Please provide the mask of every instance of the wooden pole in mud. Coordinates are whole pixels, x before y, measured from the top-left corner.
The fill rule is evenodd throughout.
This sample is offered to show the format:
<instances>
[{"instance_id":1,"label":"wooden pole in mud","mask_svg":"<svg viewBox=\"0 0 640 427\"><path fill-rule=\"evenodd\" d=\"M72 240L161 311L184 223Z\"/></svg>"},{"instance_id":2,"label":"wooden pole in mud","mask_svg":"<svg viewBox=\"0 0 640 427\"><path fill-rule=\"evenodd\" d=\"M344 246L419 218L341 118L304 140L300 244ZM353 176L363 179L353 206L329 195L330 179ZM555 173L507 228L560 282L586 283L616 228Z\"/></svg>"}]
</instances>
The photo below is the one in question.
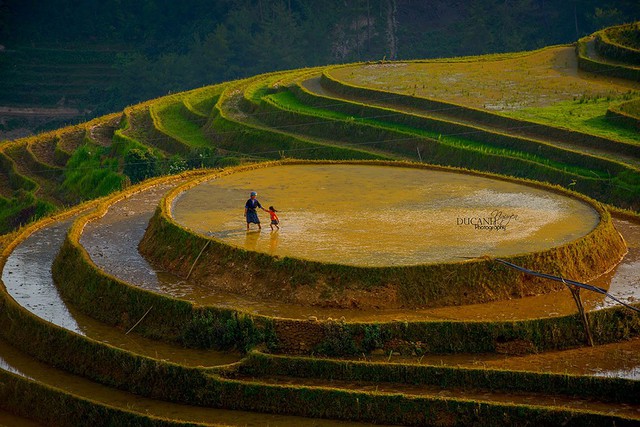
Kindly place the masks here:
<instances>
[{"instance_id":1,"label":"wooden pole in mud","mask_svg":"<svg viewBox=\"0 0 640 427\"><path fill-rule=\"evenodd\" d=\"M580 294L580 288L570 285L563 281L570 291L578 309L579 313L581 317L587 339L587 344L593 347L594 346L593 339L590 329L587 314L584 309L581 299Z\"/></svg>"},{"instance_id":2,"label":"wooden pole in mud","mask_svg":"<svg viewBox=\"0 0 640 427\"><path fill-rule=\"evenodd\" d=\"M142 321L149 313L152 310L153 306L151 306L139 320L124 334L127 335L135 328L135 327L139 325Z\"/></svg>"},{"instance_id":3,"label":"wooden pole in mud","mask_svg":"<svg viewBox=\"0 0 640 427\"><path fill-rule=\"evenodd\" d=\"M211 241L210 240L206 242L206 243L196 258L189 271L187 276L185 280L188 280L197 262L204 251L207 248Z\"/></svg>"}]
</instances>

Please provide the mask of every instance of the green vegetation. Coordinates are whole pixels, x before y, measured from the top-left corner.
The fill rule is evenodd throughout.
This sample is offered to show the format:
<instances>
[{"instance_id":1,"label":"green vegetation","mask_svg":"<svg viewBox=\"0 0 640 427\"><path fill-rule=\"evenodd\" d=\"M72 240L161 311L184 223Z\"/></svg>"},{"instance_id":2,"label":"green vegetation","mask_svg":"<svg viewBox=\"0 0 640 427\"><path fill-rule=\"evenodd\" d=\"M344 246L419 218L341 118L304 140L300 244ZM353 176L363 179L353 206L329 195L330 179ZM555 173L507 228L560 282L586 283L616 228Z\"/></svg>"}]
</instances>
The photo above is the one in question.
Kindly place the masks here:
<instances>
[{"instance_id":1,"label":"green vegetation","mask_svg":"<svg viewBox=\"0 0 640 427\"><path fill-rule=\"evenodd\" d=\"M192 147L206 147L211 145L211 141L207 138L202 129L204 122L198 117L194 117L191 112L184 103L185 96L173 96L163 98L149 107L154 121L155 128L187 146ZM214 95L213 99L217 99Z\"/></svg>"},{"instance_id":2,"label":"green vegetation","mask_svg":"<svg viewBox=\"0 0 640 427\"><path fill-rule=\"evenodd\" d=\"M607 177L607 172L584 168L552 160L535 154L503 148L480 141L453 135L449 135L431 130L420 129L404 124L385 121L385 115L395 115L390 111L380 111L381 119L356 117L330 110L324 110L308 106L299 102L293 93L286 91L266 97L264 101L296 113L294 117L300 117L303 124L305 119L312 123L313 118L320 118L343 121L349 135L358 133L350 128L360 124L398 132L396 136L390 139L391 143L397 139L408 139L410 135L435 140L442 144L469 149L483 153L491 154L506 157L519 158L548 166L555 169L567 171L579 175L591 177L595 175L603 178ZM384 139L371 141L371 145L385 143ZM461 133L473 133L473 129ZM541 151L538 143L535 151ZM431 160L425 157L426 162ZM586 159L581 159L583 163Z\"/></svg>"},{"instance_id":3,"label":"green vegetation","mask_svg":"<svg viewBox=\"0 0 640 427\"><path fill-rule=\"evenodd\" d=\"M607 119L606 114L609 108L622 100L640 96L640 93L635 92L619 98L583 98L573 101L563 101L547 107L534 107L503 113L510 117L556 126L560 125L573 130L600 135L604 137L640 145L640 135L636 130L628 128L622 123Z\"/></svg>"},{"instance_id":4,"label":"green vegetation","mask_svg":"<svg viewBox=\"0 0 640 427\"><path fill-rule=\"evenodd\" d=\"M97 146L84 145L75 152L68 162L65 171L65 179L61 186L61 190L78 196L80 200L85 200L97 198L106 195L124 188L126 181L125 176L119 173L119 159L110 155L111 149Z\"/></svg>"},{"instance_id":5,"label":"green vegetation","mask_svg":"<svg viewBox=\"0 0 640 427\"><path fill-rule=\"evenodd\" d=\"M56 207L50 203L39 200L30 192L19 190L11 198L0 197L0 234L8 233L23 225L43 217L55 211Z\"/></svg>"}]
</instances>

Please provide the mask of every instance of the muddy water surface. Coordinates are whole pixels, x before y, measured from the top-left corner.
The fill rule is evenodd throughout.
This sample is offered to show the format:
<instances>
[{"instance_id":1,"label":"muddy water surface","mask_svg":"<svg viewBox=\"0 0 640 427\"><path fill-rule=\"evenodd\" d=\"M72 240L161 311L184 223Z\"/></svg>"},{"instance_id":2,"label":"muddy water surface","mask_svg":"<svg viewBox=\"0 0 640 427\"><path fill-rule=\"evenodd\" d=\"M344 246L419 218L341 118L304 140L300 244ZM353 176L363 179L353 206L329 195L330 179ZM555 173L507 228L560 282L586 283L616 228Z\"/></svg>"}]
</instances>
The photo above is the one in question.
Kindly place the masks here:
<instances>
[{"instance_id":1,"label":"muddy water surface","mask_svg":"<svg viewBox=\"0 0 640 427\"><path fill-rule=\"evenodd\" d=\"M174 186L185 181L177 180L169 184L158 185L132 195L111 205L104 216L96 220L87 223L80 238L80 244L86 249L94 263L120 279L152 291L159 291L158 276L146 259L139 254L137 247L144 234L149 220L153 214L162 196Z\"/></svg>"},{"instance_id":2,"label":"muddy water surface","mask_svg":"<svg viewBox=\"0 0 640 427\"><path fill-rule=\"evenodd\" d=\"M592 230L598 222L598 214L587 204L565 196L516 183L452 172L366 165L285 165L232 174L199 185L183 193L173 205L173 215L178 222L197 232L214 236L233 245L280 256L291 256L320 261L369 266L404 265L461 260L465 257L488 255L495 257L542 250L577 239ZM243 214L244 206L251 190L259 192L258 199L265 208L272 205L279 211L281 231L270 233L268 213L259 211L264 232L246 232Z\"/></svg>"},{"instance_id":3,"label":"muddy water surface","mask_svg":"<svg viewBox=\"0 0 640 427\"><path fill-rule=\"evenodd\" d=\"M127 335L124 331L108 326L81 313L72 306L65 303L60 296L51 274L51 266L68 230L75 217L60 221L36 231L18 245L8 258L2 272L2 280L10 295L22 306L37 316L59 326L79 334L140 354L193 366L212 366L239 361L240 355L231 353L185 349L181 347L151 340L132 333Z\"/></svg>"},{"instance_id":4,"label":"muddy water surface","mask_svg":"<svg viewBox=\"0 0 640 427\"><path fill-rule=\"evenodd\" d=\"M139 273L146 275L156 274L159 292L193 301L203 305L210 304L240 308L250 312L289 318L304 318L315 316L319 319L339 319L343 317L348 321L435 320L513 320L546 317L575 313L576 309L570 293L566 290L553 294L492 303L422 310L353 310L298 306L260 301L226 293L217 293L195 282L183 280L162 272L151 270ZM464 366L484 366L508 369L536 370L591 375L607 375L637 379L640 360L634 356L640 354L639 339L630 342L606 346L520 357L493 355L424 356L423 363L433 363L460 364ZM637 280L640 276L640 223L615 217L614 223L628 244L629 252L617 267L593 282L599 286L609 288L610 292L629 301L640 299L640 287ZM132 236L133 234L118 232L102 234L106 230L116 230L129 224L137 224L136 215L149 217L155 208L155 199L160 197L160 191L153 198L144 194L121 201L113 206L113 215L108 214L93 224L96 232L104 238L101 244L125 248L120 256L139 256L135 248L142 231L136 231L136 237L131 243L123 242L122 236ZM582 292L585 304L590 310L610 305L601 295ZM105 264L107 271L121 273L117 265L127 263L126 258L120 258L114 263L107 263L107 257L95 257ZM130 212L118 227L111 226L118 220L118 212Z\"/></svg>"},{"instance_id":5,"label":"muddy water surface","mask_svg":"<svg viewBox=\"0 0 640 427\"><path fill-rule=\"evenodd\" d=\"M587 347L519 356L492 353L484 354L427 354L423 356L410 357L397 355L373 355L367 356L366 360L383 363L395 363L454 366L472 368L480 368L554 373L563 374L613 377L640 380L640 337L623 342ZM363 360L361 357L352 360Z\"/></svg>"},{"instance_id":6,"label":"muddy water surface","mask_svg":"<svg viewBox=\"0 0 640 427\"><path fill-rule=\"evenodd\" d=\"M41 318L76 333L82 333L81 328L66 306L53 282L51 274L51 266L58 251L73 220L72 218L51 225L36 231L14 249L8 258L2 272L2 280L10 295L22 306Z\"/></svg>"},{"instance_id":7,"label":"muddy water surface","mask_svg":"<svg viewBox=\"0 0 640 427\"><path fill-rule=\"evenodd\" d=\"M622 235L628 247L628 253L620 263L613 269L599 278L595 280L591 283L609 290L609 292L618 298L627 302L631 303L640 301L640 223L624 219L618 219L614 218L614 224L616 228ZM608 298L600 301L595 308L602 308L618 304L614 301Z\"/></svg>"}]
</instances>

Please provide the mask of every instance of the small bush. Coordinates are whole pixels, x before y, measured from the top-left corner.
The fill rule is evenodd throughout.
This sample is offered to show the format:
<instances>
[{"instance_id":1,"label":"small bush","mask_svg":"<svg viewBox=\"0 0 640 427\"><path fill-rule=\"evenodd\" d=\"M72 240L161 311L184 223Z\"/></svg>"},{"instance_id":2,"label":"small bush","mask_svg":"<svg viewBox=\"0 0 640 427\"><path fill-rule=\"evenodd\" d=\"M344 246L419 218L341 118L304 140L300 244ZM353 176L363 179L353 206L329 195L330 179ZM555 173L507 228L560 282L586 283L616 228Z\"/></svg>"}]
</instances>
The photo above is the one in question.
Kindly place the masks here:
<instances>
[{"instance_id":1,"label":"small bush","mask_svg":"<svg viewBox=\"0 0 640 427\"><path fill-rule=\"evenodd\" d=\"M157 158L148 150L134 148L127 151L124 157L124 174L128 176L132 183L136 183L155 176L158 174Z\"/></svg>"},{"instance_id":2,"label":"small bush","mask_svg":"<svg viewBox=\"0 0 640 427\"><path fill-rule=\"evenodd\" d=\"M126 185L127 179L119 170L119 163L118 159L110 156L109 148L85 144L76 150L70 159L64 172L65 179L61 187L63 193L71 198L76 198L82 200L90 199L100 197L122 189Z\"/></svg>"}]
</instances>

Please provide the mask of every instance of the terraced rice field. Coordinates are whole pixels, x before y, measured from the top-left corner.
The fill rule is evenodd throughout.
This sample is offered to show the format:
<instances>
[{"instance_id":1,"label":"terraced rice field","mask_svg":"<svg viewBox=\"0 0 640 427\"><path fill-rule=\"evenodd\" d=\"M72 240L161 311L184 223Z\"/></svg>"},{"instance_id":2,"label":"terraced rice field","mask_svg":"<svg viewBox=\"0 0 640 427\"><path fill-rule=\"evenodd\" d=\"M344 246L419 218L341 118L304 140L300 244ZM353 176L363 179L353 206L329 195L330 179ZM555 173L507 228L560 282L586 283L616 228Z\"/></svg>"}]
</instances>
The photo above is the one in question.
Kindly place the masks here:
<instances>
[{"instance_id":1,"label":"terraced rice field","mask_svg":"<svg viewBox=\"0 0 640 427\"><path fill-rule=\"evenodd\" d=\"M2 275L0 298L0 425L79 425L89 420L96 425L546 425L637 425L640 421L640 318L636 311L640 294L640 136L626 121L606 119L606 112L638 95L638 81L580 69L586 61L603 64L590 45L583 49L561 46L528 53L444 61L358 64L272 73L152 100L83 125L0 145L0 203L2 222ZM585 326L567 286L509 271L489 257L450 263L359 270L344 259L320 261L295 253L247 250L253 235L272 244L270 231L245 235L232 246L210 235L211 225L200 227L172 218L173 200L186 189L220 174L220 181L243 171L261 171L250 189L273 189L267 161L336 167L331 161L368 162L365 166L419 168L447 167L453 174L482 173L586 201L600 221L575 238L559 263L562 243L555 242L537 266L554 266L548 273L583 272L588 264L597 274L566 279L590 280L633 307L623 307L600 294L581 292L594 347L589 345ZM279 244L287 243L287 211L283 213ZM525 263L535 251L526 246L516 256ZM225 207L223 190L209 201ZM244 228L240 204L236 221ZM393 197L405 198L400 184ZM370 248L358 254L366 260ZM82 190L82 181L95 192ZM626 64L628 74L638 66ZM584 212L574 222L586 221Z\"/></svg>"}]
</instances>

